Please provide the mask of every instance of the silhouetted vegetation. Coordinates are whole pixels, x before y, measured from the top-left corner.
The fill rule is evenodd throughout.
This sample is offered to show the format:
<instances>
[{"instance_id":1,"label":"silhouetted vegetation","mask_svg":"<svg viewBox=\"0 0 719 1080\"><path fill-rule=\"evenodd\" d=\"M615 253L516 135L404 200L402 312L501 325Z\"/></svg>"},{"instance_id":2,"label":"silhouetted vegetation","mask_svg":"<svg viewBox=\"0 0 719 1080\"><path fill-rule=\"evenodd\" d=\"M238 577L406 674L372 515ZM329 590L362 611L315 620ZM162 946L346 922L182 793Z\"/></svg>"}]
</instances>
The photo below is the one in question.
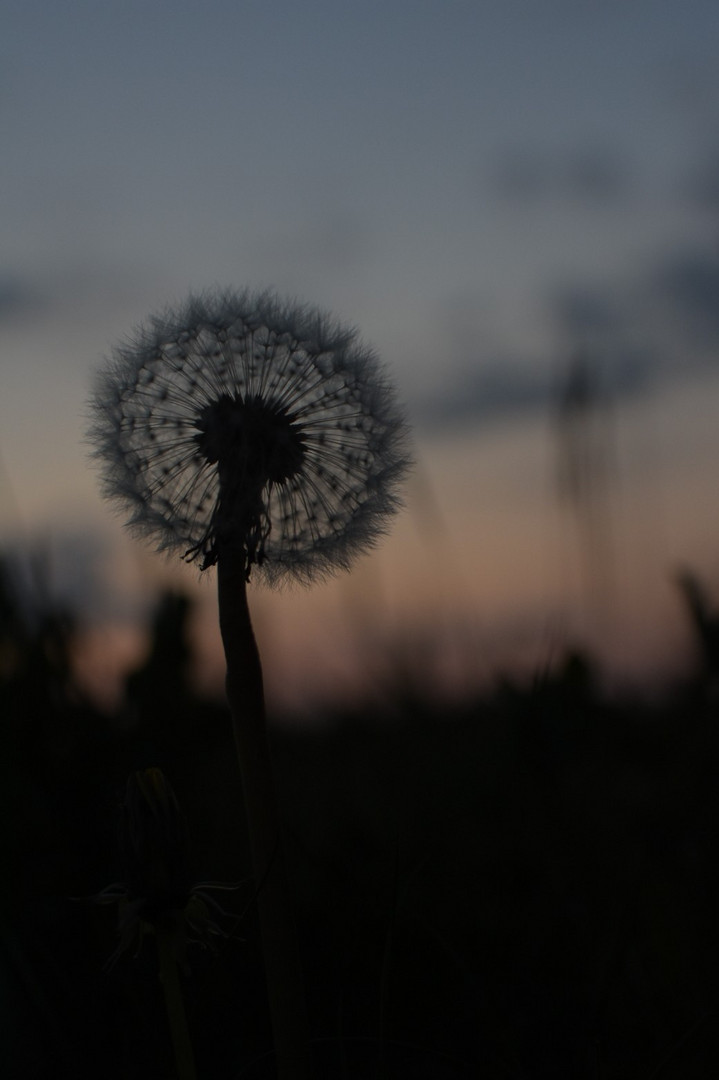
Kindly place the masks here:
<instances>
[{"instance_id":1,"label":"silhouetted vegetation","mask_svg":"<svg viewBox=\"0 0 719 1080\"><path fill-rule=\"evenodd\" d=\"M708 1077L719 1063L716 1015L719 889L719 708L716 703L716 619L698 581L684 574L682 586L697 635L697 670L658 704L606 699L591 659L576 652L530 686L503 679L480 698L440 710L409 694L381 708L339 712L313 728L275 724L273 746L304 960L317 1075L322 1078L595 1078ZM169 777L189 828L194 880L249 880L250 862L228 710L196 696L189 679L188 600L172 594L159 599L147 662L127 677L124 699L113 714L102 712L77 689L70 660L76 621L50 604L29 614L4 565L0 574L0 752L3 862L7 873L0 903L3 995L3 1077L160 1078L175 1075L153 942L105 967L117 946L117 911L88 899L123 876L115 829L127 778L132 771L157 765ZM183 986L199 1076L219 1080L272 1077L271 1045L252 887L247 881L220 901L228 912L216 954L190 944Z\"/></svg>"}]
</instances>

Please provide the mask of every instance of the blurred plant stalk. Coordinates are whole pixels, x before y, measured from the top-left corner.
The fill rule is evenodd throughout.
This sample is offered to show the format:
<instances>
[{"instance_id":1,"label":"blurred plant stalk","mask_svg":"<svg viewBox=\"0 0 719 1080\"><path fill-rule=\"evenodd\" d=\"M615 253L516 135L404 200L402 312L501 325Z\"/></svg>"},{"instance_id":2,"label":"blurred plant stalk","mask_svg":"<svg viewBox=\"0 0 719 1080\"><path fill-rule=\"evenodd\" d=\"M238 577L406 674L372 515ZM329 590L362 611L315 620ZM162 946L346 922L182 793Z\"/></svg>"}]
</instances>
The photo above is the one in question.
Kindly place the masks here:
<instances>
[{"instance_id":1,"label":"blurred plant stalk","mask_svg":"<svg viewBox=\"0 0 719 1080\"><path fill-rule=\"evenodd\" d=\"M159 964L159 975L164 995L177 1071L178 1080L196 1080L196 1072L194 1054L186 1017L175 952L175 940L177 931L174 925L163 920L155 926Z\"/></svg>"}]
</instances>

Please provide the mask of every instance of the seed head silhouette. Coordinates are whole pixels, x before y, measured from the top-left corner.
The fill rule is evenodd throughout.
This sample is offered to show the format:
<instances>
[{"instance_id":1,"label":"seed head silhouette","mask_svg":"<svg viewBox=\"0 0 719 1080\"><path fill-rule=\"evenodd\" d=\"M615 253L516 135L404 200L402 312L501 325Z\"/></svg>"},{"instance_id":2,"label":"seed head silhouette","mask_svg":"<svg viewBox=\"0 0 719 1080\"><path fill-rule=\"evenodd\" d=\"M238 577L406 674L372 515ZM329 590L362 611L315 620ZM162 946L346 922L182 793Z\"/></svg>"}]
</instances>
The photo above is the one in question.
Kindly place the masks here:
<instances>
[{"instance_id":1,"label":"seed head silhouette","mask_svg":"<svg viewBox=\"0 0 719 1080\"><path fill-rule=\"evenodd\" d=\"M243 550L248 578L252 569L271 585L288 578L307 582L349 565L354 556L376 543L399 504L398 487L409 466L405 421L375 354L359 342L356 333L314 308L285 302L270 292L212 292L190 298L181 308L152 318L116 349L99 377L91 403L92 423L89 436L102 471L104 492L128 514L129 527L164 550L176 550L205 569L216 563L221 546Z\"/></svg>"}]
</instances>

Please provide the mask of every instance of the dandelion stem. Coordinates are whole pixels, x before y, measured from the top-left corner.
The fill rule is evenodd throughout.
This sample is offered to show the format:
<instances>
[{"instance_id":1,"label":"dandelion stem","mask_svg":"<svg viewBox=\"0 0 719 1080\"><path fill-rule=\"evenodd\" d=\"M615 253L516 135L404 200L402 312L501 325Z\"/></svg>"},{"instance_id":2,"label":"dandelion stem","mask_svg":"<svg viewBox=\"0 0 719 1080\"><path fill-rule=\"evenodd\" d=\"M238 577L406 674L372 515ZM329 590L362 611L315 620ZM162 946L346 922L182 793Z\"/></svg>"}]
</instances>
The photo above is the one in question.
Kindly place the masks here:
<instances>
[{"instance_id":1,"label":"dandelion stem","mask_svg":"<svg viewBox=\"0 0 719 1080\"><path fill-rule=\"evenodd\" d=\"M187 1024L176 959L174 954L173 945L175 931L172 925L159 921L156 930L160 979L163 989L178 1076L179 1080L196 1080L194 1055Z\"/></svg>"},{"instance_id":2,"label":"dandelion stem","mask_svg":"<svg viewBox=\"0 0 719 1080\"><path fill-rule=\"evenodd\" d=\"M311 1073L308 1025L298 942L283 858L279 821L267 732L261 663L251 623L247 600L245 555L241 550L222 546L217 560L220 625L227 665L226 689L232 715L235 740L241 772L255 879L258 886L258 907L268 995L277 1061L278 1080L309 1080Z\"/></svg>"}]
</instances>

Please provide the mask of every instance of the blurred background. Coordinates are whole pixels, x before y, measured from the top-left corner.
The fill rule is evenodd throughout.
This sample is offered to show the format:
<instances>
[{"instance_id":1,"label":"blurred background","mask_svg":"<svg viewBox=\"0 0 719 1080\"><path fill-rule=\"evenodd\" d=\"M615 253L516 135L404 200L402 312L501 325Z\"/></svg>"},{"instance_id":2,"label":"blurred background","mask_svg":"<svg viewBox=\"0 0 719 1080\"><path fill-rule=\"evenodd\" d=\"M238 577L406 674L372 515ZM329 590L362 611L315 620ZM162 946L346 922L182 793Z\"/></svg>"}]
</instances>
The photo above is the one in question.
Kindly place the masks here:
<instances>
[{"instance_id":1,"label":"blurred background","mask_svg":"<svg viewBox=\"0 0 719 1080\"><path fill-rule=\"evenodd\" d=\"M119 674L146 647L142 627L157 589L176 583L197 598L198 677L214 686L220 672L212 582L135 544L102 500L83 440L91 376L111 347L151 312L208 286L273 287L354 323L387 363L414 425L417 466L393 534L350 575L313 590L252 597L272 701L279 708L305 710L368 687L391 648L446 694L486 681L497 669L534 670L575 644L593 651L609 681L644 686L687 665L687 631L673 578L683 565L719 588L717 461L719 229L719 77L715 62L718 16L711 0L613 2L333 2L43 2L3 3L1 60L3 243L0 258L0 543L24 565L43 565L44 587L76 609L82 621L81 676L99 695L116 695Z\"/></svg>"}]
</instances>

